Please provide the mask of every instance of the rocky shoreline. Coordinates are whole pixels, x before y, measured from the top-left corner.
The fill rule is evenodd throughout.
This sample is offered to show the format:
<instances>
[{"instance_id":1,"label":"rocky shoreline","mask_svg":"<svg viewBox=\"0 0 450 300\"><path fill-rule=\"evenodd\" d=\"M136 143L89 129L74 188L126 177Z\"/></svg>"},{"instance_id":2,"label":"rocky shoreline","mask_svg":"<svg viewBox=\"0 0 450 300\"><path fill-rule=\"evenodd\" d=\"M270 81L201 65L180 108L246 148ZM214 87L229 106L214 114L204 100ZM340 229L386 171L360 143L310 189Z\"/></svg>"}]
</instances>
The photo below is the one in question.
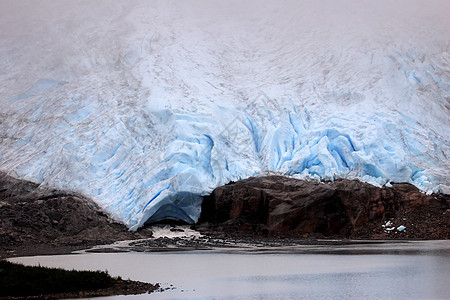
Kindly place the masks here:
<instances>
[{"instance_id":1,"label":"rocky shoreline","mask_svg":"<svg viewBox=\"0 0 450 300\"><path fill-rule=\"evenodd\" d=\"M386 240L450 239L450 196L441 194L426 195L411 185L402 183L380 188L359 181L341 180L330 182L307 181L278 176L251 178L216 188L211 195L204 198L200 220L196 225L175 226L167 224L156 227L168 231L171 237L154 235L155 227L147 226L135 232L131 232L123 225L116 223L103 213L95 203L79 194L50 189L0 173L0 258L36 255L67 254L82 249L87 252L160 251L206 250L269 251L288 248L292 251L322 251L321 245L346 245L354 243L381 243ZM156 290L156 285L124 280L121 285L105 290L75 294L47 295L45 299L88 297L123 294L138 294ZM128 240L119 245L114 242Z\"/></svg>"},{"instance_id":2,"label":"rocky shoreline","mask_svg":"<svg viewBox=\"0 0 450 300\"><path fill-rule=\"evenodd\" d=\"M380 188L355 180L339 180L332 182L307 181L278 176L251 178L216 188L210 196L205 197L199 222L191 227L210 240L194 245L179 245L188 249L200 249L241 242L260 244L313 243L318 239L450 239L450 196L442 194L426 195L410 184L402 183ZM124 226L114 222L103 213L96 204L81 195L43 188L33 183L0 174L0 257L35 255L64 254L77 250L90 248L96 245L109 244L122 240L149 240L153 234L149 227L142 228L136 232L131 232ZM152 239L154 245L147 245L153 249L164 248L164 239ZM396 230L400 226L406 227L403 231Z\"/></svg>"},{"instance_id":3,"label":"rocky shoreline","mask_svg":"<svg viewBox=\"0 0 450 300\"><path fill-rule=\"evenodd\" d=\"M115 222L105 215L93 201L79 194L45 188L31 182L16 179L0 172L0 257L22 256L29 255L64 254L75 250L84 249L100 244L112 243L118 240L126 240L144 238L148 237L149 232L144 229L137 233L130 232L124 225Z\"/></svg>"}]
</instances>

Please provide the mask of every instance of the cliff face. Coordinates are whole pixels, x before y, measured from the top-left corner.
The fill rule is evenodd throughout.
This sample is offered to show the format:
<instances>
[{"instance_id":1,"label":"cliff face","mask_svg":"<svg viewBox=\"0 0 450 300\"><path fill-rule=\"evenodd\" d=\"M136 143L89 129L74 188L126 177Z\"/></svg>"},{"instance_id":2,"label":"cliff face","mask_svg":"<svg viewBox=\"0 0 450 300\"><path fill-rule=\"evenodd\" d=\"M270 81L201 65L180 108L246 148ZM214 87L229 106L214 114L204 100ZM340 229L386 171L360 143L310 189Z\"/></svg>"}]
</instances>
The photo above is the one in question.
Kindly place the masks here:
<instances>
[{"instance_id":1,"label":"cliff face","mask_svg":"<svg viewBox=\"0 0 450 300\"><path fill-rule=\"evenodd\" d=\"M404 238L443 239L449 238L450 213L449 208L450 196L440 194L426 195L410 184L400 183L387 187L379 188L363 182L350 180L340 180L333 182L315 182L277 176L255 177L216 188L212 194L204 199L200 223L209 223L210 228L230 233L237 232L273 236L281 235L286 236L313 237L317 236L359 238ZM407 229L396 229L402 225Z\"/></svg>"}]
</instances>

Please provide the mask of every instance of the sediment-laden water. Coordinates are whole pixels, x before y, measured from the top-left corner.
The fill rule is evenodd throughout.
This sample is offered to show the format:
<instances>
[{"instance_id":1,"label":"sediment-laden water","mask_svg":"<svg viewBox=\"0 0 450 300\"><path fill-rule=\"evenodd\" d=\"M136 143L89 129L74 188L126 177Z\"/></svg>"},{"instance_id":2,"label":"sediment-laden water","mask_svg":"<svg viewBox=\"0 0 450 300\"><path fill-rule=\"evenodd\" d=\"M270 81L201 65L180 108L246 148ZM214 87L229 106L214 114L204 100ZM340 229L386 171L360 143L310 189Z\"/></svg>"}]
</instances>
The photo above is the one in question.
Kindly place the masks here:
<instances>
[{"instance_id":1,"label":"sediment-laden water","mask_svg":"<svg viewBox=\"0 0 450 300\"><path fill-rule=\"evenodd\" d=\"M375 243L323 246L297 246L291 247L248 249L219 249L207 251L173 251L169 252L87 253L57 256L43 256L14 258L10 260L30 265L39 265L72 269L107 270L112 275L130 279L161 284L164 291L148 295L126 296L135 299L448 299L450 295L450 241L428 241L426 242ZM116 295L115 299L124 297Z\"/></svg>"}]
</instances>

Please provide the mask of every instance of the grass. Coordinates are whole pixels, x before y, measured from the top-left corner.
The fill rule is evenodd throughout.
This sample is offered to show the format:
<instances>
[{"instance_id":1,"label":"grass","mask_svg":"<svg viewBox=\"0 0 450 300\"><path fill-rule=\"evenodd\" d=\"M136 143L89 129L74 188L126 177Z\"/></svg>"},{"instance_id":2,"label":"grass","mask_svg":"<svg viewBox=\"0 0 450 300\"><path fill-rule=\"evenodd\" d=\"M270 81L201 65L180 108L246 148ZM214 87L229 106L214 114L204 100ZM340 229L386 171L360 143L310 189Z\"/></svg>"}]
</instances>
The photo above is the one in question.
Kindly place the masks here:
<instances>
[{"instance_id":1,"label":"grass","mask_svg":"<svg viewBox=\"0 0 450 300\"><path fill-rule=\"evenodd\" d=\"M0 260L0 297L9 296L31 296L72 292L96 290L111 287L121 278L112 278L107 272L101 271L71 271L60 269L37 266L26 266L9 262L4 260Z\"/></svg>"}]
</instances>

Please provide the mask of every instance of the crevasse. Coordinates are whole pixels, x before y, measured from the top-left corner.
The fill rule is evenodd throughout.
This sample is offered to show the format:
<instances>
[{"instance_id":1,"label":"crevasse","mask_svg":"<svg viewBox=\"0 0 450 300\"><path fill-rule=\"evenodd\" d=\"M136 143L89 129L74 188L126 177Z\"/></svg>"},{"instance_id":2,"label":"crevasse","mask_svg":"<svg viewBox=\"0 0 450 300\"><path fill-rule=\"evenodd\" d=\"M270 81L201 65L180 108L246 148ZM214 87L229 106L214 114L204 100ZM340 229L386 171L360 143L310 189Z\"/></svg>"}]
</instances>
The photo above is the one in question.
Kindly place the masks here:
<instances>
[{"instance_id":1,"label":"crevasse","mask_svg":"<svg viewBox=\"0 0 450 300\"><path fill-rule=\"evenodd\" d=\"M148 222L170 219L197 222L203 197L218 186L251 176L273 174L318 179L354 178L378 185L394 182L410 182L426 192L450 192L449 53L450 21L445 12L450 11L449 1L433 0L424 8L421 1L376 1L345 1L338 5L333 1L324 1L319 5L312 1L266 1L230 2L226 5L204 1L163 2L133 1L127 3L44 2L38 7L20 6L18 1L7 2L0 10L0 83L0 171L47 186L75 191L89 196L114 218L134 230Z\"/></svg>"}]
</instances>

